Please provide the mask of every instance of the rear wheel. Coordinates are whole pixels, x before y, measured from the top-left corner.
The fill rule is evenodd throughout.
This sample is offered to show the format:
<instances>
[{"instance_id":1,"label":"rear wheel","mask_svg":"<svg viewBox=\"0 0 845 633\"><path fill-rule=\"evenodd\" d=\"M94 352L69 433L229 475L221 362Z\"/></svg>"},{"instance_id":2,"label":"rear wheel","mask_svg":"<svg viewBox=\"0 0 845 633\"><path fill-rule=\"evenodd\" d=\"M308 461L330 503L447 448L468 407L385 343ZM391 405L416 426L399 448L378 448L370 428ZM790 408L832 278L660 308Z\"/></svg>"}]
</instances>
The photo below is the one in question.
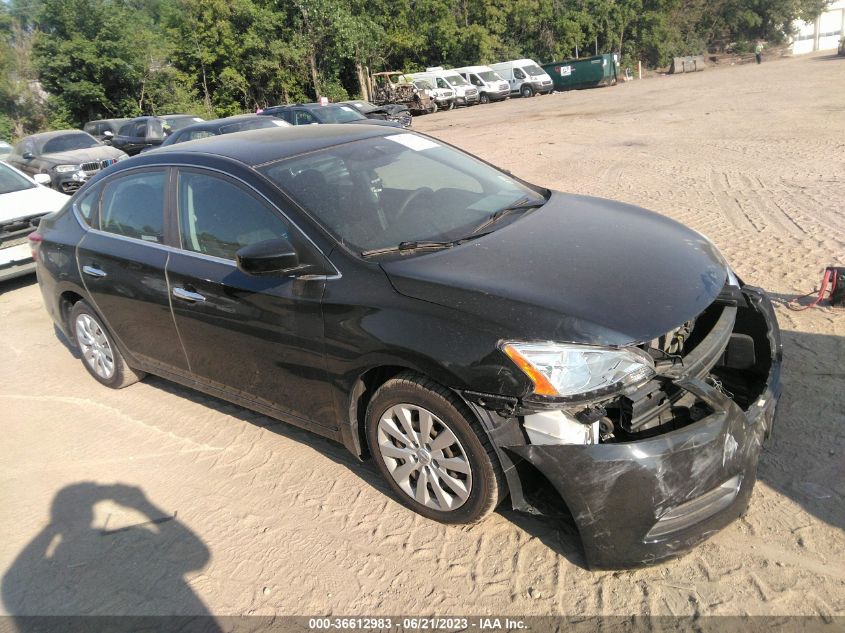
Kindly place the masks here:
<instances>
[{"instance_id":1,"label":"rear wheel","mask_svg":"<svg viewBox=\"0 0 845 633\"><path fill-rule=\"evenodd\" d=\"M520 90L522 97L527 98L534 96L534 90L531 85L523 84Z\"/></svg>"},{"instance_id":2,"label":"rear wheel","mask_svg":"<svg viewBox=\"0 0 845 633\"><path fill-rule=\"evenodd\" d=\"M131 385L144 377L145 373L135 371L129 367L115 345L112 337L98 316L88 304L80 300L71 308L70 323L75 342L81 354L83 363L90 374L100 383L111 388L118 389Z\"/></svg>"},{"instance_id":3,"label":"rear wheel","mask_svg":"<svg viewBox=\"0 0 845 633\"><path fill-rule=\"evenodd\" d=\"M490 100L489 96L485 93L481 93L479 97L479 103L483 104L487 104L491 101Z\"/></svg>"},{"instance_id":4,"label":"rear wheel","mask_svg":"<svg viewBox=\"0 0 845 633\"><path fill-rule=\"evenodd\" d=\"M465 404L450 391L431 381L411 373L404 373L386 383L376 392L367 409L366 430L369 448L379 470L394 492L404 504L425 517L445 523L470 523L478 521L494 510L506 493L502 471L489 439Z\"/></svg>"}]
</instances>

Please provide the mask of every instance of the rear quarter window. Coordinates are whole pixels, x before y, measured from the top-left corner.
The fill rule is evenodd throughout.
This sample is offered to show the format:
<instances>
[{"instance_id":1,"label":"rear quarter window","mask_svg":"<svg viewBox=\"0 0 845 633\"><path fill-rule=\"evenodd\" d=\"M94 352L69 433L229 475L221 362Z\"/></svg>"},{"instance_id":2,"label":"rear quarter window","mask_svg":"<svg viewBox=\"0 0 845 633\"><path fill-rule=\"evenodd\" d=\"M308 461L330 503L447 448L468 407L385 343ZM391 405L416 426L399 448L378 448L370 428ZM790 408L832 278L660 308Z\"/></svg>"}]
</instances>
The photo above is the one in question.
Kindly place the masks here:
<instances>
[{"instance_id":1,"label":"rear quarter window","mask_svg":"<svg viewBox=\"0 0 845 633\"><path fill-rule=\"evenodd\" d=\"M102 183L98 183L87 190L81 198L75 204L78 214L88 226L94 226L94 222L96 214L96 209L102 190Z\"/></svg>"}]
</instances>

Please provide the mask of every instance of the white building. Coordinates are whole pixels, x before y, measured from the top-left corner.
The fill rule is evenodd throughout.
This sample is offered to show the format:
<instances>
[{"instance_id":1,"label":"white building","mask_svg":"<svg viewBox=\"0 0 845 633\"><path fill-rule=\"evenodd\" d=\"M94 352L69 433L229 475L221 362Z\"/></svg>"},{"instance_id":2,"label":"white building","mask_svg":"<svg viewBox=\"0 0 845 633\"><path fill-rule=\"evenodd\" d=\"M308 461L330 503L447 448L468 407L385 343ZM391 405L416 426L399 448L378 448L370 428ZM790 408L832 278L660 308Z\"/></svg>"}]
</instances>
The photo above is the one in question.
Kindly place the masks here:
<instances>
[{"instance_id":1,"label":"white building","mask_svg":"<svg viewBox=\"0 0 845 633\"><path fill-rule=\"evenodd\" d=\"M841 38L845 35L845 0L835 0L828 7L814 22L807 23L799 20L792 25L797 29L791 43L791 50L793 54L802 54L822 50L837 49Z\"/></svg>"}]
</instances>

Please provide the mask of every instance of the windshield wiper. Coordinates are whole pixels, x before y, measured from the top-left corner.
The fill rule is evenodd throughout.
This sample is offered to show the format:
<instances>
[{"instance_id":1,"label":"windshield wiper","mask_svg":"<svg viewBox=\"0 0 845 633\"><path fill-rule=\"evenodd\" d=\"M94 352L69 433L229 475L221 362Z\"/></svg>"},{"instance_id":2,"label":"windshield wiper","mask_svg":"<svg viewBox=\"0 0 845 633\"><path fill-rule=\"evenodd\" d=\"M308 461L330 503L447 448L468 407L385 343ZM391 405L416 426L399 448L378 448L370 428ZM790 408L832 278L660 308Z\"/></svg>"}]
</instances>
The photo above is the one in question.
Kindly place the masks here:
<instances>
[{"instance_id":1,"label":"windshield wiper","mask_svg":"<svg viewBox=\"0 0 845 633\"><path fill-rule=\"evenodd\" d=\"M542 207L547 202L545 199L541 200L522 198L513 204L506 207L495 212L486 220L472 231L473 235L480 232L496 223L511 213L516 211Z\"/></svg>"},{"instance_id":2,"label":"windshield wiper","mask_svg":"<svg viewBox=\"0 0 845 633\"><path fill-rule=\"evenodd\" d=\"M467 241L482 237L488 233L473 233L473 234L453 240L445 241L402 241L398 245L368 250L361 252L361 257L367 257L385 254L396 253L405 253L420 250L435 250L454 247L462 244Z\"/></svg>"}]
</instances>

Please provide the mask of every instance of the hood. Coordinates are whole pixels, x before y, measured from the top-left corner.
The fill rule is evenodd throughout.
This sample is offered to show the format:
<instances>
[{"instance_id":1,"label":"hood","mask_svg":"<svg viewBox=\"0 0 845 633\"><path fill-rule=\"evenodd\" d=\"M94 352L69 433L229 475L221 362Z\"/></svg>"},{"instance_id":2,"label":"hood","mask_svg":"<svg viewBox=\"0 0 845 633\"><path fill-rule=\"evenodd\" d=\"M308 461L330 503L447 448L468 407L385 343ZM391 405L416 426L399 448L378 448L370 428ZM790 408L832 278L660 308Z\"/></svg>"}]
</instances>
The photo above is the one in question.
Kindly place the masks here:
<instances>
[{"instance_id":1,"label":"hood","mask_svg":"<svg viewBox=\"0 0 845 633\"><path fill-rule=\"evenodd\" d=\"M6 222L10 220L57 211L63 207L70 197L52 189L42 186L32 188L0 195L0 222Z\"/></svg>"},{"instance_id":2,"label":"hood","mask_svg":"<svg viewBox=\"0 0 845 633\"><path fill-rule=\"evenodd\" d=\"M45 154L40 157L43 160L51 162L55 164L79 164L88 162L99 161L107 159L116 158L124 154L121 150L108 146L99 146L90 148Z\"/></svg>"},{"instance_id":3,"label":"hood","mask_svg":"<svg viewBox=\"0 0 845 633\"><path fill-rule=\"evenodd\" d=\"M554 192L545 206L527 213L485 237L445 250L381 263L396 290L404 295L461 310L496 326L503 338L585 343L616 346L653 340L701 313L721 291L727 278L727 264L712 243L696 232L668 218L631 205L600 199Z\"/></svg>"}]
</instances>

